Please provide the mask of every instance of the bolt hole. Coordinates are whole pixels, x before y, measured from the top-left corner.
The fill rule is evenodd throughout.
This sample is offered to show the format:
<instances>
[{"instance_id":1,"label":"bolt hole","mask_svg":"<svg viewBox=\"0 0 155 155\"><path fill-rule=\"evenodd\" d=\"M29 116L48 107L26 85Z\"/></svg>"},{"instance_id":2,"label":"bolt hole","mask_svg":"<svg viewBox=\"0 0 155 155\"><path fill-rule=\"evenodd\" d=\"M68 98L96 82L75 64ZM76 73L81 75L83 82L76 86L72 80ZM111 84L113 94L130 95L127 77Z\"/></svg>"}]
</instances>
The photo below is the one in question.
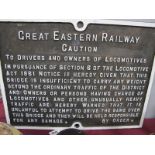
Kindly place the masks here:
<instances>
[{"instance_id":1,"label":"bolt hole","mask_svg":"<svg viewBox=\"0 0 155 155\"><path fill-rule=\"evenodd\" d=\"M80 20L77 24L78 29L79 28L82 28L84 25L85 24L81 21Z\"/></svg>"},{"instance_id":2,"label":"bolt hole","mask_svg":"<svg viewBox=\"0 0 155 155\"><path fill-rule=\"evenodd\" d=\"M79 128L81 126L78 124L73 125L76 127L74 128Z\"/></svg>"}]
</instances>

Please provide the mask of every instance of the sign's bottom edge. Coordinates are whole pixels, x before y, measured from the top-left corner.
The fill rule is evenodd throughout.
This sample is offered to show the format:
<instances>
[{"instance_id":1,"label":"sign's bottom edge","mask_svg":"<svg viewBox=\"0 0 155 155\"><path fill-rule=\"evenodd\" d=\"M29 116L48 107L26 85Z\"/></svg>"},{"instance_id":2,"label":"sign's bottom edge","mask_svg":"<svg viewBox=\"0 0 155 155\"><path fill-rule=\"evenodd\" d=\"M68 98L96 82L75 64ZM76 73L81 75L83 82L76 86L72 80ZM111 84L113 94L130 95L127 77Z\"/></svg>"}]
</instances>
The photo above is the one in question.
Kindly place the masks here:
<instances>
[{"instance_id":1,"label":"sign's bottom edge","mask_svg":"<svg viewBox=\"0 0 155 155\"><path fill-rule=\"evenodd\" d=\"M23 130L62 130L72 128L80 130L103 130L118 129L127 129L138 128L142 128L142 125L133 125L131 126L115 126L101 127L87 127L75 128L71 126L72 127L40 127L36 126L38 127L34 126L14 126L15 128Z\"/></svg>"}]
</instances>

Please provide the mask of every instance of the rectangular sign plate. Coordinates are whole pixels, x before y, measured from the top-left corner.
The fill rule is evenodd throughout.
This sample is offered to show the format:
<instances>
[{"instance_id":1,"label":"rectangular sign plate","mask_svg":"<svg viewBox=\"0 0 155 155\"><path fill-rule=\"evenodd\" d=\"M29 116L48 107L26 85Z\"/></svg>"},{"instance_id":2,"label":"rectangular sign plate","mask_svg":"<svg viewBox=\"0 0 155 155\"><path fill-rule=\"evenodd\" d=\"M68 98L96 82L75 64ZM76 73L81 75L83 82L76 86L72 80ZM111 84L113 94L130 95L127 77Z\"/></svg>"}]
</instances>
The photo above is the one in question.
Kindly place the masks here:
<instances>
[{"instance_id":1,"label":"rectangular sign plate","mask_svg":"<svg viewBox=\"0 0 155 155\"><path fill-rule=\"evenodd\" d=\"M34 22L0 22L0 44L1 66L1 86L7 122L14 126L24 129L28 128L33 129L50 129L75 127L81 129L101 129L124 128L136 128L142 126L145 112L149 97L152 82L154 66L153 65L155 49L155 25L151 24L131 22L107 21L86 21L81 22L75 21L71 21Z\"/></svg>"}]
</instances>

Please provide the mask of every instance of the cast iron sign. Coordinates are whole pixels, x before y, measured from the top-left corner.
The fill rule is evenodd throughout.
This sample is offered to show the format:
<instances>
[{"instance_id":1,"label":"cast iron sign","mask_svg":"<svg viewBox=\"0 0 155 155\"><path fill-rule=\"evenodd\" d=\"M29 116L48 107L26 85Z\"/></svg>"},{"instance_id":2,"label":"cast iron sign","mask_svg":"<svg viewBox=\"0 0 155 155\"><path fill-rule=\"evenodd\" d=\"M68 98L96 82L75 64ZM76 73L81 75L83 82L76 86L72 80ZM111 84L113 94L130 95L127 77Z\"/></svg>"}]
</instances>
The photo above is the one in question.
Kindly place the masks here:
<instances>
[{"instance_id":1,"label":"cast iron sign","mask_svg":"<svg viewBox=\"0 0 155 155\"><path fill-rule=\"evenodd\" d=\"M94 129L117 128L128 128L141 127L143 122L146 106L148 102L153 74L152 74L155 49L155 32L154 25L144 23L128 22L102 21L89 21L79 22L75 21L33 22L0 22L0 43L1 65L1 85L6 115L8 123L19 128L27 128L50 129L75 127L81 129Z\"/></svg>"}]
</instances>

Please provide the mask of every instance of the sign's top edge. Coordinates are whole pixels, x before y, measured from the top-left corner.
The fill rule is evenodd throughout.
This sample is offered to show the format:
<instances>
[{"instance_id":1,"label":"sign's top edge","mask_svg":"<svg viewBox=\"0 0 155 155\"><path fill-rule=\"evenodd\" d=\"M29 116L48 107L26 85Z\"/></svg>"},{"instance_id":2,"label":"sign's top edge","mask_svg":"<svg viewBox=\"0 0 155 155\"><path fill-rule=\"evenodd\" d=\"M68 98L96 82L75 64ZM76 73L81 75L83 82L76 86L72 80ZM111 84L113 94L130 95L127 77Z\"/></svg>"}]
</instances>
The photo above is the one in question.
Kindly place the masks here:
<instances>
[{"instance_id":1,"label":"sign's top edge","mask_svg":"<svg viewBox=\"0 0 155 155\"><path fill-rule=\"evenodd\" d=\"M6 19L2 19L4 20L0 20L0 24L2 22L35 22L33 23L38 22L48 22L46 23L55 22L59 22L64 23L66 22L71 23L75 25L76 24L80 21L82 21L85 25L92 24L98 24L115 25L120 25L129 26L146 27L150 27L155 28L155 23L142 21L132 21L132 19L124 20L100 20L94 19L90 20L84 19L64 19L66 20L62 19L63 20L57 19L12 19L10 20Z\"/></svg>"}]
</instances>

